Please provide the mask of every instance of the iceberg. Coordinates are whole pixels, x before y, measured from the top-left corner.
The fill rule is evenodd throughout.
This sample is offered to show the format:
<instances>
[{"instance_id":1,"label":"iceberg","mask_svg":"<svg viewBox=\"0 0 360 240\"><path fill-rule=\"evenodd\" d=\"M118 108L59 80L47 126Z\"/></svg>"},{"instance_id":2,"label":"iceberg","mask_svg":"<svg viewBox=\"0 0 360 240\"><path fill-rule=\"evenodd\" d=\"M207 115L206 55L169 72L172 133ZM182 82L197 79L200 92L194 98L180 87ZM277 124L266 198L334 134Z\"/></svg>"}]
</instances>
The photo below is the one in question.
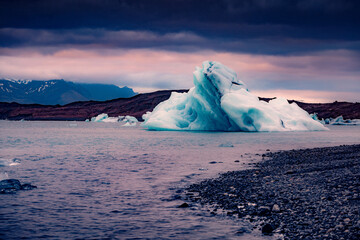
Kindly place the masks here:
<instances>
[{"instance_id":1,"label":"iceberg","mask_svg":"<svg viewBox=\"0 0 360 240\"><path fill-rule=\"evenodd\" d=\"M91 118L91 122L118 122L118 117L109 117L108 114L103 113L101 114L97 115L99 116L93 117Z\"/></svg>"},{"instance_id":2,"label":"iceberg","mask_svg":"<svg viewBox=\"0 0 360 240\"><path fill-rule=\"evenodd\" d=\"M324 126L325 124L332 125L360 125L360 119L344 119L343 116L339 116L335 118L330 118L322 119L320 120L317 115L317 113L313 113L309 115L315 120L323 124Z\"/></svg>"},{"instance_id":3,"label":"iceberg","mask_svg":"<svg viewBox=\"0 0 360 240\"><path fill-rule=\"evenodd\" d=\"M343 116L339 116L334 119L329 119L328 121L329 123L327 124L334 125L360 125L360 119L344 119Z\"/></svg>"},{"instance_id":4,"label":"iceberg","mask_svg":"<svg viewBox=\"0 0 360 240\"><path fill-rule=\"evenodd\" d=\"M325 122L327 121L322 118L321 121L318 117L317 113L316 112L311 114L310 113L310 117L316 121L317 121L324 125L328 123Z\"/></svg>"},{"instance_id":5,"label":"iceberg","mask_svg":"<svg viewBox=\"0 0 360 240\"><path fill-rule=\"evenodd\" d=\"M238 79L237 75L234 71L218 62L208 61L204 61L201 69L197 67L194 73L194 87L190 89L188 93L181 93L173 92L169 99L157 105L152 112L148 112L143 115L144 123L143 121L142 126L150 130L183 130L206 131L244 131L248 132L267 131L296 131L319 130L326 130L327 128L315 120L295 103L289 104L287 100L283 98L274 99L268 102L262 101L256 96L249 92L244 82Z\"/></svg>"},{"instance_id":6,"label":"iceberg","mask_svg":"<svg viewBox=\"0 0 360 240\"><path fill-rule=\"evenodd\" d=\"M125 127L132 126L136 126L138 122L138 121L135 117L131 116L127 116L129 115L125 116L119 116L119 121L124 122L122 123L126 123L125 124L121 126L127 126Z\"/></svg>"},{"instance_id":7,"label":"iceberg","mask_svg":"<svg viewBox=\"0 0 360 240\"><path fill-rule=\"evenodd\" d=\"M93 117L91 118L91 122L112 122L110 123L120 122L124 124L121 126L136 126L138 122L138 121L135 117L127 115L126 116L110 117L106 113L102 113L95 117Z\"/></svg>"},{"instance_id":8,"label":"iceberg","mask_svg":"<svg viewBox=\"0 0 360 240\"><path fill-rule=\"evenodd\" d=\"M11 166L15 166L20 164L20 160L16 158L12 159L7 159L1 158L0 161L0 167Z\"/></svg>"}]
</instances>

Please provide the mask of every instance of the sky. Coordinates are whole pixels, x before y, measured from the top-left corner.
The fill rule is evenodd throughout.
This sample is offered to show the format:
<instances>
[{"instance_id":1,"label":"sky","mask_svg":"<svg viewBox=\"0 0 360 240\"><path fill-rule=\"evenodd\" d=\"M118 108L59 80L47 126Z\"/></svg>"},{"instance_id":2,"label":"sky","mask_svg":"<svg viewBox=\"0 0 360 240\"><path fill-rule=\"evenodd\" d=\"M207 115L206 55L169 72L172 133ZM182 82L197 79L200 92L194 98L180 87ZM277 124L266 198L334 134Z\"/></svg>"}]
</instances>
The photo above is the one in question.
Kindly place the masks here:
<instances>
[{"instance_id":1,"label":"sky","mask_svg":"<svg viewBox=\"0 0 360 240\"><path fill-rule=\"evenodd\" d=\"M283 97L309 102L322 102L345 101L360 102L360 21L360 1L354 0L172 0L61 0L54 1L44 0L0 0L0 78L45 80L52 79L63 79L75 82L88 82L105 83L131 87L138 92L148 92L163 89L186 89L193 86L192 72L206 60L221 62L236 71L240 80L246 83L251 92L262 97Z\"/></svg>"}]
</instances>

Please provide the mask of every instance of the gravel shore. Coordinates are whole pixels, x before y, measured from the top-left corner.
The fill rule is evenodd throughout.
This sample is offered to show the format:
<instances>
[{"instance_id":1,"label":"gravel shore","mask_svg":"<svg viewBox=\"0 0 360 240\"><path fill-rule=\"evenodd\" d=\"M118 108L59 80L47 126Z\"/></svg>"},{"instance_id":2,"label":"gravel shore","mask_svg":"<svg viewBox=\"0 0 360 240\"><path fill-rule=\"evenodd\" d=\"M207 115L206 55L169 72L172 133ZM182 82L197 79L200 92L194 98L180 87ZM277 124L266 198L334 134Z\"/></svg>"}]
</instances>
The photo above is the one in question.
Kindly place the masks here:
<instances>
[{"instance_id":1,"label":"gravel shore","mask_svg":"<svg viewBox=\"0 0 360 240\"><path fill-rule=\"evenodd\" d=\"M185 192L189 200L213 206L213 214L217 213L218 209L225 209L228 215L235 215L253 223L254 227L259 229L265 234L279 233L283 235L285 239L360 239L360 145L343 146L285 151L263 154L264 160L257 164L255 169L240 171L234 171L221 174L218 178L206 180L190 186Z\"/></svg>"}]
</instances>

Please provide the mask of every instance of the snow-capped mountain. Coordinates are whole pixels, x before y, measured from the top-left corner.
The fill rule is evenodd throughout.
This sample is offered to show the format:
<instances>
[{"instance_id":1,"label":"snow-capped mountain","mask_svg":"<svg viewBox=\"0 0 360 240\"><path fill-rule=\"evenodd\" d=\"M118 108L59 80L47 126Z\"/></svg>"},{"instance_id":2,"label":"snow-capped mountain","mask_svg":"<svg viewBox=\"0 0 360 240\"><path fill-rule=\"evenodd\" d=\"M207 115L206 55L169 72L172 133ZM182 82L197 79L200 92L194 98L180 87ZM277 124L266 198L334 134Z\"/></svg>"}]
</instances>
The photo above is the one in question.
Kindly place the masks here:
<instances>
[{"instance_id":1,"label":"snow-capped mountain","mask_svg":"<svg viewBox=\"0 0 360 240\"><path fill-rule=\"evenodd\" d=\"M136 94L131 88L125 87L120 88L118 86L106 84L98 84L76 83L63 80L49 80L45 81L33 80L22 80L0 79L0 102L15 102L24 104L37 103L37 104L54 105L58 104L62 105L77 101L86 101L90 100L103 101L118 98L125 98L134 96Z\"/></svg>"}]
</instances>

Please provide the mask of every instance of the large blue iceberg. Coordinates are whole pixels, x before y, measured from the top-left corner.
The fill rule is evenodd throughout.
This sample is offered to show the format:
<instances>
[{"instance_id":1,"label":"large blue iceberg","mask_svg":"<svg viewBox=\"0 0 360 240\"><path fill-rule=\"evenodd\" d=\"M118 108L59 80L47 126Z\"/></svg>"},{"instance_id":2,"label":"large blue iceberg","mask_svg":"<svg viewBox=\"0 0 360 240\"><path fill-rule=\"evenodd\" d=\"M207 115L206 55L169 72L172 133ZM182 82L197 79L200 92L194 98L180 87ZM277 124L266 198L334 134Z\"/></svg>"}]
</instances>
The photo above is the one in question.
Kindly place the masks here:
<instances>
[{"instance_id":1,"label":"large blue iceberg","mask_svg":"<svg viewBox=\"0 0 360 240\"><path fill-rule=\"evenodd\" d=\"M205 61L202 68L197 67L194 73L194 87L190 89L188 93L181 93L173 92L169 99L156 106L154 110L143 115L144 122L143 127L153 130L185 130L208 131L246 131L250 132L261 131L292 131L323 130L327 129L320 123L312 119L308 113L302 109L295 103L289 104L287 100L283 98L278 98L268 102L260 101L258 97L250 93L247 89L245 84L237 78L237 74L232 70L218 62L209 61Z\"/></svg>"}]
</instances>

